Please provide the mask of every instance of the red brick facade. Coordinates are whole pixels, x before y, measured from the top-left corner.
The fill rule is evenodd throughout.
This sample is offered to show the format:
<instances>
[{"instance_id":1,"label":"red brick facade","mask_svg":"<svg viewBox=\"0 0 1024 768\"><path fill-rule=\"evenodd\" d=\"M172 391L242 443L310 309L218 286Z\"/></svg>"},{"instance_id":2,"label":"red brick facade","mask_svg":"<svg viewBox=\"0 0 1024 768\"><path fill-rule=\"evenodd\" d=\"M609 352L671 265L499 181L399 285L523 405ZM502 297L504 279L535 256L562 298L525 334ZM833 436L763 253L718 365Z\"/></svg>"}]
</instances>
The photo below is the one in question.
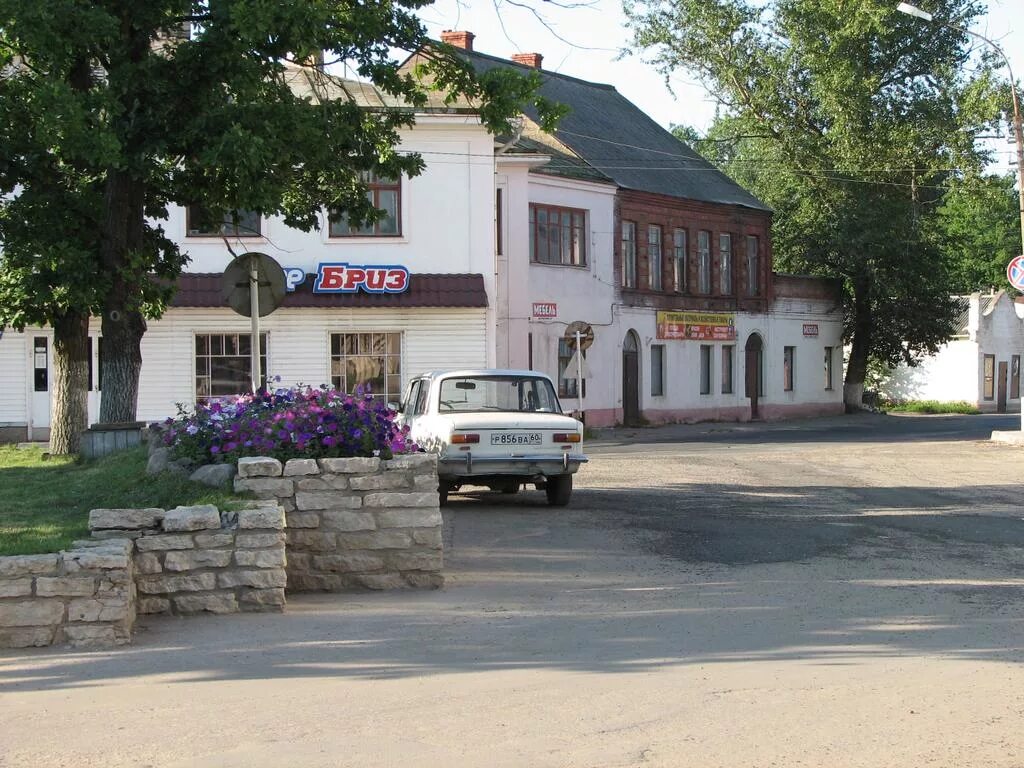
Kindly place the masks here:
<instances>
[{"instance_id":1,"label":"red brick facade","mask_svg":"<svg viewBox=\"0 0 1024 768\"><path fill-rule=\"evenodd\" d=\"M770 235L771 213L738 206L713 204L620 188L616 200L615 267L616 283L625 304L667 310L691 310L765 312L772 298L772 257ZM635 288L623 288L622 221L631 221L636 223L637 276ZM649 288L648 225L659 225L662 229L662 291L654 291ZM686 290L682 293L675 292L673 264L673 236L676 229L687 230L687 269ZM701 230L711 232L711 293L700 294L698 279L698 234ZM722 232L732 235L732 292L726 296L720 292L719 236ZM758 237L758 295L748 296L746 236Z\"/></svg>"}]
</instances>

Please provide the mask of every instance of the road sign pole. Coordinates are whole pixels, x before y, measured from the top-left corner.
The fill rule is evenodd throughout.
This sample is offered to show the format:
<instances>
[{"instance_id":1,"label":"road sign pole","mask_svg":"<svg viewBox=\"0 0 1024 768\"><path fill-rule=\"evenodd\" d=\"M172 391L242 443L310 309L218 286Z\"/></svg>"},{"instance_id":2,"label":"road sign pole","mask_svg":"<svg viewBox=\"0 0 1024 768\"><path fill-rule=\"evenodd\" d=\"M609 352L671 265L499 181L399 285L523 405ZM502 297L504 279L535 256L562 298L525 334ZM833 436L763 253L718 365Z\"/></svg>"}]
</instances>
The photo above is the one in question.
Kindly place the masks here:
<instances>
[{"instance_id":1,"label":"road sign pole","mask_svg":"<svg viewBox=\"0 0 1024 768\"><path fill-rule=\"evenodd\" d=\"M255 394L262 388L261 353L259 311L259 281L258 260L256 256L251 256L249 266L249 278L251 325L251 378L252 390Z\"/></svg>"},{"instance_id":2,"label":"road sign pole","mask_svg":"<svg viewBox=\"0 0 1024 768\"><path fill-rule=\"evenodd\" d=\"M576 330L575 335L577 363L577 383L578 411L582 421L583 413L583 397L582 393L583 387L582 357L581 334L579 330Z\"/></svg>"}]
</instances>

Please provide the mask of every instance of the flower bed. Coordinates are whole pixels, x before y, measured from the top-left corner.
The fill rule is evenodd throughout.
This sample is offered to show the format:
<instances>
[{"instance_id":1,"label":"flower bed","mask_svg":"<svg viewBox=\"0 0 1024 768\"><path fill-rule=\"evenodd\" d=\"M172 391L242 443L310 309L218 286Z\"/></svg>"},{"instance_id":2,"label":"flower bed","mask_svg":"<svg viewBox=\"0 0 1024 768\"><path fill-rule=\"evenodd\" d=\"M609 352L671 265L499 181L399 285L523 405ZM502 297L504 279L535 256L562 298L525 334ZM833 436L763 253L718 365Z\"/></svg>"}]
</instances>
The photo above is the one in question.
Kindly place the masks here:
<instances>
[{"instance_id":1,"label":"flower bed","mask_svg":"<svg viewBox=\"0 0 1024 768\"><path fill-rule=\"evenodd\" d=\"M193 413L186 413L179 405L179 417L164 422L162 440L176 459L183 459L195 465L231 462L245 456L268 456L284 461L294 458L326 458L377 457L387 460L398 454L415 452L418 448L408 437L408 428L395 424L396 413L364 391L349 395L323 386L319 388L304 387L284 388L199 404Z\"/></svg>"}]
</instances>

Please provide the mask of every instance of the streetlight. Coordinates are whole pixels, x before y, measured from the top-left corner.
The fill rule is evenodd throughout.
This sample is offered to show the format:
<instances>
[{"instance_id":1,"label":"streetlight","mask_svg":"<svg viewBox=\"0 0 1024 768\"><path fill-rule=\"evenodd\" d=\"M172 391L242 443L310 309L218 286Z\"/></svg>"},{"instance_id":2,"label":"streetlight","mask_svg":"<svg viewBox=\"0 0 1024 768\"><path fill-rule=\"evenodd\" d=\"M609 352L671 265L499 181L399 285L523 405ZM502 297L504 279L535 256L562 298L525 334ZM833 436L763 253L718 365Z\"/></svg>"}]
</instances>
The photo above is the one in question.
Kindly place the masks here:
<instances>
[{"instance_id":1,"label":"streetlight","mask_svg":"<svg viewBox=\"0 0 1024 768\"><path fill-rule=\"evenodd\" d=\"M897 10L908 15L958 31L980 40L993 48L1002 57L1010 76L1010 85L1013 102L1013 117L1017 156L1019 213L1022 244L1024 250L1024 126L1022 122L1019 100L1012 69L1009 59L1001 47L993 41L977 33L962 27L945 22L935 20L933 15L915 6L905 2L900 2L897 6ZM1024 434L1024 405L1021 407L1021 433Z\"/></svg>"}]
</instances>

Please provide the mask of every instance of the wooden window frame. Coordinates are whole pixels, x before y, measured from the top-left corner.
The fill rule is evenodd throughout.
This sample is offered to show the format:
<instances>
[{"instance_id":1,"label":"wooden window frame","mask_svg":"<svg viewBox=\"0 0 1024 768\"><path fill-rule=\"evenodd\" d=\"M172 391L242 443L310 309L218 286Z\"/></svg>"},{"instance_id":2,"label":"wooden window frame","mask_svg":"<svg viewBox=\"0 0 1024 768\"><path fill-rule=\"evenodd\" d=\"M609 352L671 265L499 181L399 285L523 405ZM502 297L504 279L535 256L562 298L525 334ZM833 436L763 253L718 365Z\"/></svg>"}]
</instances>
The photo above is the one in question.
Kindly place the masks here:
<instances>
[{"instance_id":1,"label":"wooden window frame","mask_svg":"<svg viewBox=\"0 0 1024 768\"><path fill-rule=\"evenodd\" d=\"M587 210L537 203L529 203L529 235L530 263L548 266L560 266L586 268L588 264ZM557 213L559 217L559 232L565 230L561 218L563 214L570 214L570 225L568 229L570 234L568 262L563 251L564 242L561 236L557 237L559 260L540 260L538 254L539 211L544 211L546 220L544 227L550 228L550 214ZM552 241L549 232L546 238L549 252ZM574 248L578 244L578 261ZM576 222L576 216L580 216L580 224Z\"/></svg>"},{"instance_id":2,"label":"wooden window frame","mask_svg":"<svg viewBox=\"0 0 1024 768\"><path fill-rule=\"evenodd\" d=\"M393 179L381 176L374 171L360 173L360 177L367 189L367 197L376 210L385 210L380 201L382 192L395 192L395 232L385 232L380 229L383 219L379 219L371 225L372 229L363 228L353 229L350 225L348 232L342 232L342 225L347 223L346 219L332 212L328 218L328 240L340 240L356 238L403 238L403 211L402 177Z\"/></svg>"},{"instance_id":3,"label":"wooden window frame","mask_svg":"<svg viewBox=\"0 0 1024 768\"><path fill-rule=\"evenodd\" d=\"M756 297L760 295L760 247L759 237L755 235L748 235L746 239L747 293L749 297Z\"/></svg>"}]
</instances>

